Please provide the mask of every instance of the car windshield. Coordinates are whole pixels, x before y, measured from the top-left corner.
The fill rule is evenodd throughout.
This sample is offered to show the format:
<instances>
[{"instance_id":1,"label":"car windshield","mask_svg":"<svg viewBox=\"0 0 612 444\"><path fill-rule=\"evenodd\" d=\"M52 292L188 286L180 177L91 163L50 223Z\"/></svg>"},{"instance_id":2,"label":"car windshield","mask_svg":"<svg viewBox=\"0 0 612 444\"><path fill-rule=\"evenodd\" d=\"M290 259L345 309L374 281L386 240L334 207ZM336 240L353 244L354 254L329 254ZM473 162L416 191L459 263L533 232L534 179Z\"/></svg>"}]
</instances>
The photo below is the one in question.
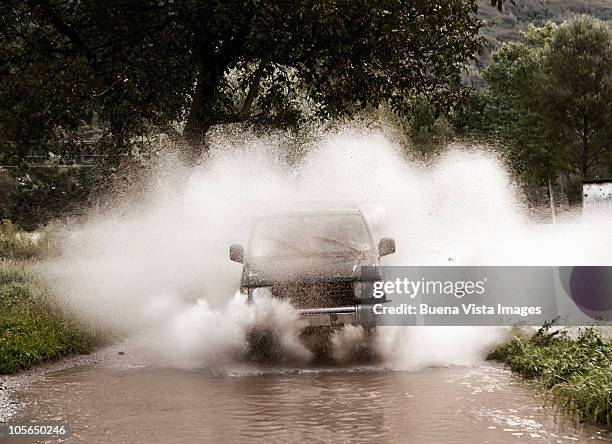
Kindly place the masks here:
<instances>
[{"instance_id":1,"label":"car windshield","mask_svg":"<svg viewBox=\"0 0 612 444\"><path fill-rule=\"evenodd\" d=\"M372 249L370 237L363 218L360 214L317 214L315 215L290 215L273 218L267 218L257 221L253 230L249 249L251 257L285 257L316 256L358 256Z\"/></svg>"}]
</instances>

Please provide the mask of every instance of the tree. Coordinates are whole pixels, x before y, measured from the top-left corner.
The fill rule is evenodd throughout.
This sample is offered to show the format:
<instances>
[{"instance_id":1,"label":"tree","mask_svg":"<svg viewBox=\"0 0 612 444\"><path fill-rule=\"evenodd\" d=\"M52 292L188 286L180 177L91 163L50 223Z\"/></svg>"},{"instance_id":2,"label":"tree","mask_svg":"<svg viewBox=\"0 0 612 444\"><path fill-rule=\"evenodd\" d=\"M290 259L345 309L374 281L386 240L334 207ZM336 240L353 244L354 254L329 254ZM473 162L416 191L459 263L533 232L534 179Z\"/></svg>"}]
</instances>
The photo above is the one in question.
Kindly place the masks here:
<instances>
[{"instance_id":1,"label":"tree","mask_svg":"<svg viewBox=\"0 0 612 444\"><path fill-rule=\"evenodd\" d=\"M576 18L559 25L549 24L541 28L532 27L522 35L523 42L505 44L493 53L491 62L483 74L489 86L483 94L485 98L483 128L503 142L508 156L518 171L538 184L553 181L561 174L579 173L583 179L610 174L610 151L612 147L612 34L604 23L586 16Z\"/></svg>"},{"instance_id":2,"label":"tree","mask_svg":"<svg viewBox=\"0 0 612 444\"><path fill-rule=\"evenodd\" d=\"M490 4L495 7L500 11L502 11L503 5L503 3L506 1L504 0L490 0ZM514 1L512 0L509 1L514 4Z\"/></svg>"},{"instance_id":3,"label":"tree","mask_svg":"<svg viewBox=\"0 0 612 444\"><path fill-rule=\"evenodd\" d=\"M502 45L492 56L491 62L484 72L484 77L487 82L485 119L487 123L486 130L505 145L507 156L518 173L536 183L545 183L556 178L568 165L563 146L553 142L551 135L554 131L554 123L548 120L541 110L544 79L542 48L554 28L550 25L541 29L532 28L523 34L523 38L537 46L531 46L525 43L511 43Z\"/></svg>"},{"instance_id":4,"label":"tree","mask_svg":"<svg viewBox=\"0 0 612 444\"><path fill-rule=\"evenodd\" d=\"M212 125L236 122L294 124L305 118L327 118L349 115L368 106L387 102L400 116L410 113L410 96L423 95L440 111L454 107L459 96L461 69L480 47L474 0L280 0L228 0L221 2L209 0L109 0L102 2L90 0L8 0L1 7L0 107L3 113L0 135L6 145L14 148L65 136L96 115L107 124L113 146L127 146L134 137L154 128L172 132L178 122L185 122L183 135L196 155L203 145L206 133Z\"/></svg>"},{"instance_id":5,"label":"tree","mask_svg":"<svg viewBox=\"0 0 612 444\"><path fill-rule=\"evenodd\" d=\"M545 62L544 107L559 131L558 142L566 144L578 153L578 161L583 180L590 179L592 174L608 174L612 172L601 161L609 160L612 149L612 33L606 23L585 16L561 24L555 31L550 42L545 51Z\"/></svg>"},{"instance_id":6,"label":"tree","mask_svg":"<svg viewBox=\"0 0 612 444\"><path fill-rule=\"evenodd\" d=\"M86 1L10 0L0 4L0 139L4 155L11 154L19 161L29 150L60 142L70 150L81 126L98 118L110 139L107 145L113 147L111 153L120 154L126 149L131 138L141 134L153 125L165 130L172 121L180 118L185 97L190 93L193 71L185 50L189 36L174 19L163 2L143 1L122 2L118 0L105 2Z\"/></svg>"},{"instance_id":7,"label":"tree","mask_svg":"<svg viewBox=\"0 0 612 444\"><path fill-rule=\"evenodd\" d=\"M426 101L419 97L414 99L413 109L409 127L406 129L411 148L418 153L424 156L431 156L438 153L442 149L451 141L454 135L453 128L446 116L436 114L435 109Z\"/></svg>"}]
</instances>

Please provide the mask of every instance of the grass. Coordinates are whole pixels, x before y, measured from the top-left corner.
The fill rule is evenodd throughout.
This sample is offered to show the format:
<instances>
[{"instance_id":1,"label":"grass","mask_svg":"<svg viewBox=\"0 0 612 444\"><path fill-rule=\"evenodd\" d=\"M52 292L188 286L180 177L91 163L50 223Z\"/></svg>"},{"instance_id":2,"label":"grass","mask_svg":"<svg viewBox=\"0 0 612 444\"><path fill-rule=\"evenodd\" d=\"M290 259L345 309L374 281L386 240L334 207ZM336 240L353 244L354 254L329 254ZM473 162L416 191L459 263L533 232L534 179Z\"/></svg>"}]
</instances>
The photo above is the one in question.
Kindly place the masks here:
<instances>
[{"instance_id":1,"label":"grass","mask_svg":"<svg viewBox=\"0 0 612 444\"><path fill-rule=\"evenodd\" d=\"M58 359L74 353L88 353L101 343L101 335L89 333L87 328L61 308L44 279L35 272L32 263L0 260L0 374L12 374L45 361Z\"/></svg>"},{"instance_id":2,"label":"grass","mask_svg":"<svg viewBox=\"0 0 612 444\"><path fill-rule=\"evenodd\" d=\"M58 253L59 245L66 234L64 227L61 222L53 222L48 224L36 232L27 232L20 229L17 225L6 219L0 220L0 258L15 260L24 260L40 258L53 255Z\"/></svg>"},{"instance_id":3,"label":"grass","mask_svg":"<svg viewBox=\"0 0 612 444\"><path fill-rule=\"evenodd\" d=\"M572 337L564 330L552 330L549 323L530 336L518 333L508 341L499 346L490 353L489 358L506 363L511 369L527 379L537 381L560 409L570 414L574 419L608 426L612 425L612 343L606 339L594 328L581 329L576 337Z\"/></svg>"}]
</instances>

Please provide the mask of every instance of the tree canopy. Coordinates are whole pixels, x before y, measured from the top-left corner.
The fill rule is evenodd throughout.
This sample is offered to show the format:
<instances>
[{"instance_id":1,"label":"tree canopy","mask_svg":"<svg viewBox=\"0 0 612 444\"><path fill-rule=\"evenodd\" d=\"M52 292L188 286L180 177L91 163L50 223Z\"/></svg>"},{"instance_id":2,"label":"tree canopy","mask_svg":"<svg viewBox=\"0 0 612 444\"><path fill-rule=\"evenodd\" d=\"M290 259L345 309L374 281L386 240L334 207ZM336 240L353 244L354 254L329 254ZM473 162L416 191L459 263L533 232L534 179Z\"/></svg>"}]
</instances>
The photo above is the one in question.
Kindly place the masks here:
<instances>
[{"instance_id":1,"label":"tree canopy","mask_svg":"<svg viewBox=\"0 0 612 444\"><path fill-rule=\"evenodd\" d=\"M308 118L326 118L348 115L365 107L385 103L400 115L409 115L412 96L425 96L438 110L452 109L460 95L460 74L467 61L477 52L480 44L475 2L462 0L285 0L281 1L243 0L212 1L208 0L109 0L102 2L90 0L10 0L2 3L0 29L0 110L2 114L0 133L4 147L15 149L56 139L69 140L77 130L95 118L102 122L114 146L119 147L152 129L181 132L193 147L200 147L211 125L235 122L256 122L291 125Z\"/></svg>"},{"instance_id":2,"label":"tree canopy","mask_svg":"<svg viewBox=\"0 0 612 444\"><path fill-rule=\"evenodd\" d=\"M479 131L489 138L496 138L502 142L509 157L518 171L538 182L554 179L560 174L579 174L584 180L612 175L612 33L606 24L587 16L581 16L558 25L550 23L540 28L532 27L522 34L522 42L505 44L492 54L491 63L483 73L488 85L479 102L480 111Z\"/></svg>"}]
</instances>

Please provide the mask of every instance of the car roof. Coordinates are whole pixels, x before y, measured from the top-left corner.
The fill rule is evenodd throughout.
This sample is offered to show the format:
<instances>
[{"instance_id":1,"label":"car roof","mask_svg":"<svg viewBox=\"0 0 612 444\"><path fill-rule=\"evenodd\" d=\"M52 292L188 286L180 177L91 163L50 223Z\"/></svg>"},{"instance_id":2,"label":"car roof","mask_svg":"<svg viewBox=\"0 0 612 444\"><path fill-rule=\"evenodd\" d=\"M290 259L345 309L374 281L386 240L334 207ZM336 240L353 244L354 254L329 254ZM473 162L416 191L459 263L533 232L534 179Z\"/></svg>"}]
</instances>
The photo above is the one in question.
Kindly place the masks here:
<instances>
[{"instance_id":1,"label":"car roof","mask_svg":"<svg viewBox=\"0 0 612 444\"><path fill-rule=\"evenodd\" d=\"M361 215L362 213L356 202L350 201L333 201L309 200L307 201L294 202L276 207L276 210L265 215L262 219L273 217L286 216L311 215L350 214Z\"/></svg>"}]
</instances>

